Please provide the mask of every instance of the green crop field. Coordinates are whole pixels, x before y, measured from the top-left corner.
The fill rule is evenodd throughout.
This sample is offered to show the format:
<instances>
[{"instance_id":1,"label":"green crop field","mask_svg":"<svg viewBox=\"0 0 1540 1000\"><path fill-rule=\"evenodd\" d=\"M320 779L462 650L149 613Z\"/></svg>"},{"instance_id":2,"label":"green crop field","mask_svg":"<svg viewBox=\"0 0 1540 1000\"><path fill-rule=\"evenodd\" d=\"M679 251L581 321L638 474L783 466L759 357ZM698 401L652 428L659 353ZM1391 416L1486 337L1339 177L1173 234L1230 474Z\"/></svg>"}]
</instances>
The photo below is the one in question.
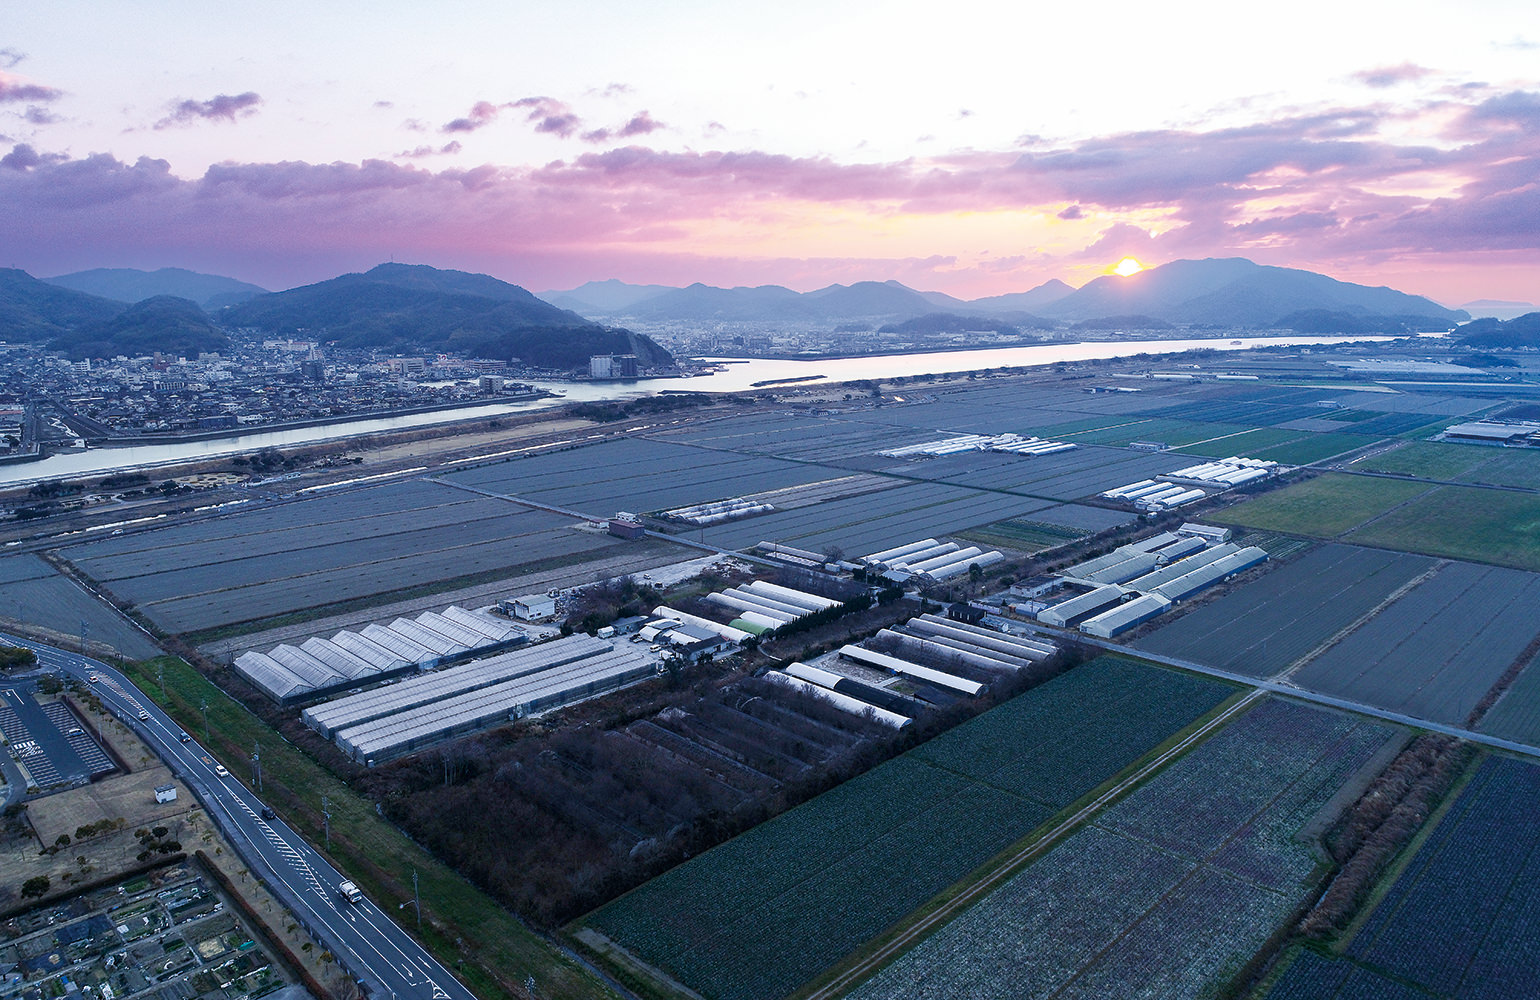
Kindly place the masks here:
<instances>
[{"instance_id":1,"label":"green crop field","mask_svg":"<svg viewBox=\"0 0 1540 1000\"><path fill-rule=\"evenodd\" d=\"M1433 555L1488 563L1540 571L1540 496L1493 489L1445 486L1436 487L1404 506L1350 534L1349 541Z\"/></svg>"},{"instance_id":2,"label":"green crop field","mask_svg":"<svg viewBox=\"0 0 1540 1000\"><path fill-rule=\"evenodd\" d=\"M1215 516L1214 520L1258 529L1317 537L1335 537L1430 490L1425 484L1372 477L1325 474L1246 501Z\"/></svg>"},{"instance_id":3,"label":"green crop field","mask_svg":"<svg viewBox=\"0 0 1540 1000\"><path fill-rule=\"evenodd\" d=\"M1020 519L1013 519L991 523L969 531L958 533L956 537L983 544L1032 553L1073 541L1091 533L1087 530Z\"/></svg>"},{"instance_id":4,"label":"green crop field","mask_svg":"<svg viewBox=\"0 0 1540 1000\"><path fill-rule=\"evenodd\" d=\"M1453 445L1450 447L1462 447L1479 452L1486 460L1468 472L1457 477L1460 481L1508 486L1533 489L1540 489L1540 449L1500 449Z\"/></svg>"},{"instance_id":5,"label":"green crop field","mask_svg":"<svg viewBox=\"0 0 1540 1000\"><path fill-rule=\"evenodd\" d=\"M1216 433L1208 436L1213 439L1176 450L1186 453L1216 457L1240 456L1245 457L1256 457L1258 452L1264 449L1291 442L1306 436L1307 432L1268 427L1249 429L1227 428L1240 433L1232 433L1222 437L1224 425L1209 425L1215 428Z\"/></svg>"},{"instance_id":6,"label":"green crop field","mask_svg":"<svg viewBox=\"0 0 1540 1000\"><path fill-rule=\"evenodd\" d=\"M1261 450L1249 456L1274 461L1289 465L1306 465L1374 444L1378 437L1345 433L1315 433L1305 435L1294 441Z\"/></svg>"},{"instance_id":7,"label":"green crop field","mask_svg":"<svg viewBox=\"0 0 1540 1000\"><path fill-rule=\"evenodd\" d=\"M580 921L711 1000L758 1000L787 994L1029 834L1065 806L1128 766L1234 693L1228 685L1113 657L1102 657L1049 682L664 874Z\"/></svg>"},{"instance_id":8,"label":"green crop field","mask_svg":"<svg viewBox=\"0 0 1540 1000\"><path fill-rule=\"evenodd\" d=\"M1125 446L1135 441L1159 441L1175 447L1242 432L1246 428L1236 425L1204 423L1164 418L1126 422L1112 427L1077 432L1063 436L1077 443Z\"/></svg>"},{"instance_id":9,"label":"green crop field","mask_svg":"<svg viewBox=\"0 0 1540 1000\"><path fill-rule=\"evenodd\" d=\"M1454 480L1492 458L1492 450L1470 446L1421 441L1411 441L1396 449L1378 454L1354 463L1353 468L1368 471L1381 472L1439 480Z\"/></svg>"}]
</instances>

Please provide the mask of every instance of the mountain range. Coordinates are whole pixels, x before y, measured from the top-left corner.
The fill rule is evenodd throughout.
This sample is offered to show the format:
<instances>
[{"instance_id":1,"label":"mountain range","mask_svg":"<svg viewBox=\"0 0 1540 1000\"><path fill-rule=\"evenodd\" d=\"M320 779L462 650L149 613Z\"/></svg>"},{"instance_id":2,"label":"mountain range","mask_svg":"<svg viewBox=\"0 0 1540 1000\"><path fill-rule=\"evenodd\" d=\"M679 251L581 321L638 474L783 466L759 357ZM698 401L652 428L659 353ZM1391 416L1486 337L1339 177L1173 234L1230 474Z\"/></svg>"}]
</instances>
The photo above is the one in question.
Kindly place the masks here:
<instances>
[{"instance_id":1,"label":"mountain range","mask_svg":"<svg viewBox=\"0 0 1540 1000\"><path fill-rule=\"evenodd\" d=\"M104 298L131 304L158 296L172 296L193 301L206 311L237 304L267 293L267 289L231 278L195 272L179 268L166 267L153 271L124 268L99 268L43 279L47 283Z\"/></svg>"},{"instance_id":2,"label":"mountain range","mask_svg":"<svg viewBox=\"0 0 1540 1000\"><path fill-rule=\"evenodd\" d=\"M935 292L919 292L895 281L837 284L802 294L778 285L720 288L697 283L684 288L627 285L614 281L589 283L569 291L544 293L546 298L585 313L642 322L679 321L819 322L863 319L899 322L935 313L1003 318L1021 326L1038 326L1045 320L1107 328L1153 320L1148 329L1173 325L1207 327L1278 329L1289 316L1304 312L1318 326L1324 313L1350 319L1369 317L1411 317L1424 324L1449 325L1470 318L1464 311L1448 309L1426 298L1386 288L1352 284L1308 271L1259 265L1242 257L1176 261L1129 276L1103 275L1076 289L1056 279L1030 290L968 301Z\"/></svg>"},{"instance_id":3,"label":"mountain range","mask_svg":"<svg viewBox=\"0 0 1540 1000\"><path fill-rule=\"evenodd\" d=\"M182 270L95 269L41 281L22 271L0 269L0 338L48 345L76 356L100 356L154 349L180 353L223 349L224 327L308 336L345 347L454 352L512 360L551 370L581 368L594 353L634 353L644 368L672 364L672 356L650 338L609 323L779 323L895 334L1038 330L1290 329L1309 334L1395 332L1449 329L1470 315L1394 289L1348 283L1308 271L1259 265L1241 258L1176 261L1129 276L1104 275L1077 289L1055 279L1024 292L966 300L889 281L834 284L804 294L779 285L721 288L698 283L682 288L603 281L541 296L488 275L394 263L271 294L234 279Z\"/></svg>"}]
</instances>

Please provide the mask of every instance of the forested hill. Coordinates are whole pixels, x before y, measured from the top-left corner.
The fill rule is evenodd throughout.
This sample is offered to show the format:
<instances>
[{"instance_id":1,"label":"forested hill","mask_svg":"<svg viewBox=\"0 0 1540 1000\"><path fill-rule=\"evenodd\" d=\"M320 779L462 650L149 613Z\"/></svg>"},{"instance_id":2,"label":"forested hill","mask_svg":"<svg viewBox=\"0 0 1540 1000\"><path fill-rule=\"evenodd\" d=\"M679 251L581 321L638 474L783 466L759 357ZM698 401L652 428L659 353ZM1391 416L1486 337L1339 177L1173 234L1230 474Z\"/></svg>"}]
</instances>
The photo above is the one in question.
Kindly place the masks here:
<instances>
[{"instance_id":1,"label":"forested hill","mask_svg":"<svg viewBox=\"0 0 1540 1000\"><path fill-rule=\"evenodd\" d=\"M556 369L582 368L592 354L635 353L643 367L672 364L672 356L649 338L623 330L603 327L577 314L540 301L523 288L488 276L419 265L383 264L371 270L263 296L221 311L217 317L228 327L249 327L275 333L300 334L346 347L455 352L484 357L516 360L538 367Z\"/></svg>"}]
</instances>

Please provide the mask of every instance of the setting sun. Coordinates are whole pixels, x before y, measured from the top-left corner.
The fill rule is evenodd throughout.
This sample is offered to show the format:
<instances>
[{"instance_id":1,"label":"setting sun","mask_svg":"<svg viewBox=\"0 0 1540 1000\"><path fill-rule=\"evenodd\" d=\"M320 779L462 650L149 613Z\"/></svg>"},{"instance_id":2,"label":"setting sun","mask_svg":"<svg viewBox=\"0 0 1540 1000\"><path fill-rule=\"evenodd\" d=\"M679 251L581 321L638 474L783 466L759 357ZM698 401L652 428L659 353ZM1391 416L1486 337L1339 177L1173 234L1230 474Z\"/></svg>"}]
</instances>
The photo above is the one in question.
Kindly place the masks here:
<instances>
[{"instance_id":1,"label":"setting sun","mask_svg":"<svg viewBox=\"0 0 1540 1000\"><path fill-rule=\"evenodd\" d=\"M1132 257L1125 257L1112 269L1112 273L1122 276L1129 276L1140 272L1146 268L1136 259Z\"/></svg>"}]
</instances>

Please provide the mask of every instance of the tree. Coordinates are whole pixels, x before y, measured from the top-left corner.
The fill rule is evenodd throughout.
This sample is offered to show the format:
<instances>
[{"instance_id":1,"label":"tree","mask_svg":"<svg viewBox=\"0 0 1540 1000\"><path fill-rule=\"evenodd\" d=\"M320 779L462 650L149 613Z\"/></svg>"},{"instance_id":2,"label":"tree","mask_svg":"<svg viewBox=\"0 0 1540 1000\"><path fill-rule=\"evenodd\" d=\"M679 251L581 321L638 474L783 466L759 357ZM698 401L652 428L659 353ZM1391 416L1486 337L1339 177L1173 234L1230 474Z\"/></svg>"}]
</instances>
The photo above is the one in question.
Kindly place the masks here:
<instances>
[{"instance_id":1,"label":"tree","mask_svg":"<svg viewBox=\"0 0 1540 1000\"><path fill-rule=\"evenodd\" d=\"M27 669L36 665L37 661L36 655L31 649L9 646L0 646L0 669Z\"/></svg>"},{"instance_id":2,"label":"tree","mask_svg":"<svg viewBox=\"0 0 1540 1000\"><path fill-rule=\"evenodd\" d=\"M50 878L46 875L38 875L26 880L21 887L21 894L22 898L41 897L46 894L50 887Z\"/></svg>"}]
</instances>

